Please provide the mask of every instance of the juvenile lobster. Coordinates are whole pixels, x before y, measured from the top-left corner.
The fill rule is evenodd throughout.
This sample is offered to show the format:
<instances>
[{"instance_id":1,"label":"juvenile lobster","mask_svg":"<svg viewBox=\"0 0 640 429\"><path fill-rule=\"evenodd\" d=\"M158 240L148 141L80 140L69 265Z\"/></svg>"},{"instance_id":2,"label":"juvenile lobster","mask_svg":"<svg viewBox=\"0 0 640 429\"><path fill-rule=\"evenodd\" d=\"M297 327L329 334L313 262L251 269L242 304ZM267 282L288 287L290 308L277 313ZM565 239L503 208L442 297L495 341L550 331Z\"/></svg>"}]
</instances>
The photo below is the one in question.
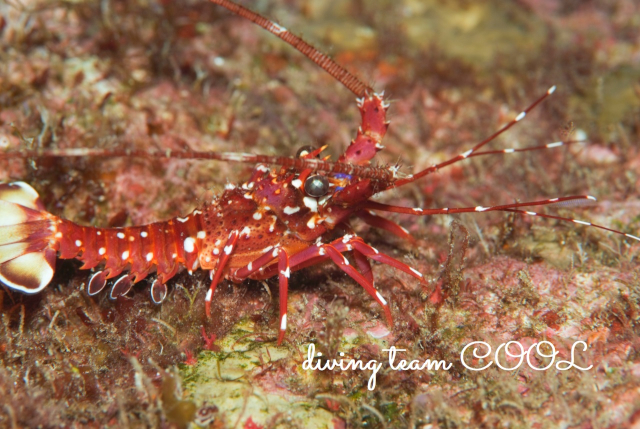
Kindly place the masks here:
<instances>
[{"instance_id":1,"label":"juvenile lobster","mask_svg":"<svg viewBox=\"0 0 640 429\"><path fill-rule=\"evenodd\" d=\"M448 214L470 212L504 211L550 218L592 226L639 240L636 236L579 220L525 211L525 207L594 198L582 195L486 207L439 208L431 209L401 207L377 203L369 199L377 193L407 184L448 165L476 156L558 147L568 142L557 142L533 148L480 151L483 146L524 118L528 112L555 91L554 86L493 135L458 156L409 176L400 176L396 167L372 167L369 162L383 147L381 143L389 125L385 117L389 106L384 98L332 60L281 26L249 10L226 0L211 0L268 30L311 59L356 95L362 121L355 138L335 164L317 158L325 148L302 148L294 159L243 154L200 154L189 151L184 157L259 163L248 180L239 186L228 185L224 193L185 216L147 225L121 228L84 227L46 212L35 190L23 182L0 184L0 281L10 288L25 293L37 293L49 284L54 274L56 258L77 259L83 262L81 269L95 269L87 283L87 294L94 295L105 289L108 279L115 279L109 292L112 299L127 294L133 285L156 271L150 290L153 302L161 303L167 295L167 282L182 268L192 271L199 268L210 271L211 281L205 300L207 316L216 287L222 278L237 282L247 279L266 279L278 275L280 315L278 345L286 333L288 280L291 272L325 261L330 260L362 286L382 307L388 323L392 323L390 307L381 294L376 290L369 259L389 265L421 281L424 277L417 270L377 250L351 232L332 240L332 234L343 229L349 231L346 221L355 216L372 226L383 229L404 238L410 237L399 225L373 214L372 210L422 215ZM20 156L89 155L91 151L66 152L44 151L25 151ZM102 155L136 155L130 151L102 151ZM281 165L276 171L266 167L268 163ZM352 251L354 265L343 255Z\"/></svg>"}]
</instances>

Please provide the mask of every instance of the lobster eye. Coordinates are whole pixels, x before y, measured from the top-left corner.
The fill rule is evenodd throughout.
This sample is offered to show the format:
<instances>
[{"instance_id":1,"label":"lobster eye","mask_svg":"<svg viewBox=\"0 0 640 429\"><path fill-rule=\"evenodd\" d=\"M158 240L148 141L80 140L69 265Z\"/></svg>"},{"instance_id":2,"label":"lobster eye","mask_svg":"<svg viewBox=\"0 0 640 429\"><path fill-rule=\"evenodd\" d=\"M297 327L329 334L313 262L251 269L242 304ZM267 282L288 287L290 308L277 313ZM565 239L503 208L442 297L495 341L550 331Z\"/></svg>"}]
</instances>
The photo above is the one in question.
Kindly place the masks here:
<instances>
[{"instance_id":1,"label":"lobster eye","mask_svg":"<svg viewBox=\"0 0 640 429\"><path fill-rule=\"evenodd\" d=\"M308 145L305 145L298 149L298 151L296 153L296 158L299 158L307 155L311 153L316 150L316 148L312 146Z\"/></svg>"},{"instance_id":2,"label":"lobster eye","mask_svg":"<svg viewBox=\"0 0 640 429\"><path fill-rule=\"evenodd\" d=\"M307 195L317 198L325 196L329 191L329 182L325 176L319 175L314 175L307 178L304 184L304 189Z\"/></svg>"}]
</instances>

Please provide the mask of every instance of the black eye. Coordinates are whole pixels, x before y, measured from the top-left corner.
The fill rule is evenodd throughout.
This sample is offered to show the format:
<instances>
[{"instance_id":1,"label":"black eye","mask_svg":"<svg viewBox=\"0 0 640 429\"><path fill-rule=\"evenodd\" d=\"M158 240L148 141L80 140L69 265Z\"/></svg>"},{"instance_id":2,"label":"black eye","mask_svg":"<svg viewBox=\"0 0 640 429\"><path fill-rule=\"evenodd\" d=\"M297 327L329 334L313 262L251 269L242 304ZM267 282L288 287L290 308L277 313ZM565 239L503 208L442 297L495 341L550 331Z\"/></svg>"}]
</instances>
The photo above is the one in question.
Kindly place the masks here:
<instances>
[{"instance_id":1,"label":"black eye","mask_svg":"<svg viewBox=\"0 0 640 429\"><path fill-rule=\"evenodd\" d=\"M314 175L308 177L305 182L304 187L306 194L312 197L318 198L326 195L329 191L329 182L325 176L318 175Z\"/></svg>"},{"instance_id":2,"label":"black eye","mask_svg":"<svg viewBox=\"0 0 640 429\"><path fill-rule=\"evenodd\" d=\"M316 148L312 146L308 145L304 145L306 146L303 146L299 149L298 150L296 154L296 158L301 158L299 157L305 156L311 153L316 150Z\"/></svg>"}]
</instances>

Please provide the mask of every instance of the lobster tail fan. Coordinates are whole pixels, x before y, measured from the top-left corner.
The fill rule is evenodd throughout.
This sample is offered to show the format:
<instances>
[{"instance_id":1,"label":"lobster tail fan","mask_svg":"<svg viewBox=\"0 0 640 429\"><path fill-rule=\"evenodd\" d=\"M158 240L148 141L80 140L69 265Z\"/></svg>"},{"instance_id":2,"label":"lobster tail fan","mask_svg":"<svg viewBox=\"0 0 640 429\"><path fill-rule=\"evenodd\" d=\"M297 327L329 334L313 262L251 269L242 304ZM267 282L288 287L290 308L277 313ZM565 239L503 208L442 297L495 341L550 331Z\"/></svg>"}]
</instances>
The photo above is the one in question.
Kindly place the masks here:
<instances>
[{"instance_id":1,"label":"lobster tail fan","mask_svg":"<svg viewBox=\"0 0 640 429\"><path fill-rule=\"evenodd\" d=\"M36 191L25 183L21 182L13 183L0 183L0 281L12 289L31 294L39 292L47 286L51 280L55 271L56 251L48 247L52 241L55 228L50 215L44 211L44 206L40 200Z\"/></svg>"},{"instance_id":2,"label":"lobster tail fan","mask_svg":"<svg viewBox=\"0 0 640 429\"><path fill-rule=\"evenodd\" d=\"M11 183L0 183L0 200L14 203L38 211L44 211L45 209L44 205L41 201L37 192L30 186L23 182L15 182Z\"/></svg>"},{"instance_id":3,"label":"lobster tail fan","mask_svg":"<svg viewBox=\"0 0 640 429\"><path fill-rule=\"evenodd\" d=\"M9 288L30 294L33 294L41 291L49 284L55 271L56 252L50 249L46 249L40 252L27 253L13 259L4 263L0 264L0 282L6 284Z\"/></svg>"}]
</instances>

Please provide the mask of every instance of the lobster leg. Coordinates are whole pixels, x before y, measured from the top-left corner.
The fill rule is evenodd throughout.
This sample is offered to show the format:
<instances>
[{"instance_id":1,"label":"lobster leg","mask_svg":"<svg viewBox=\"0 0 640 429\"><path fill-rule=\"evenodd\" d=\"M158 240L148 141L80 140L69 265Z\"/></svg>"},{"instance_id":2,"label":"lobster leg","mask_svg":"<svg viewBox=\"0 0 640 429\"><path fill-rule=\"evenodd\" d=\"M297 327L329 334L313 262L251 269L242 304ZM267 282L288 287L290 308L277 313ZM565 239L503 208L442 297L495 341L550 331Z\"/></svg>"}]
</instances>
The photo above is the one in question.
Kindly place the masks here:
<instances>
[{"instance_id":1,"label":"lobster leg","mask_svg":"<svg viewBox=\"0 0 640 429\"><path fill-rule=\"evenodd\" d=\"M375 288L372 282L370 282L359 272L355 268L349 264L349 262L336 248L331 245L325 245L322 249L326 251L327 255L331 258L334 263L347 274L361 285L369 295L373 297L382 307L389 326L393 325L393 321L390 309L387 302Z\"/></svg>"},{"instance_id":2,"label":"lobster leg","mask_svg":"<svg viewBox=\"0 0 640 429\"><path fill-rule=\"evenodd\" d=\"M374 280L371 266L367 257L363 254L357 250L353 250L353 256L359 271L369 282L369 283L374 284ZM343 223L339 226L346 231L343 237L356 237L357 235L349 225L345 223Z\"/></svg>"},{"instance_id":3,"label":"lobster leg","mask_svg":"<svg viewBox=\"0 0 640 429\"><path fill-rule=\"evenodd\" d=\"M213 294L221 277L225 267L232 253L240 233L236 230L233 230L230 234L226 243L221 257L219 258L215 269L211 271L212 282L205 298L205 309L207 317L210 317L211 313L211 302Z\"/></svg>"},{"instance_id":4,"label":"lobster leg","mask_svg":"<svg viewBox=\"0 0 640 429\"><path fill-rule=\"evenodd\" d=\"M278 261L277 267L279 280L279 289L280 295L279 300L280 322L280 328L277 342L277 346L281 344L286 331L287 320L288 285L291 269L290 270L289 256L285 249L278 246L269 250L258 258L250 263L246 266L239 269L229 277L234 281L240 281L245 279L253 273L262 269L269 264L277 257Z\"/></svg>"},{"instance_id":5,"label":"lobster leg","mask_svg":"<svg viewBox=\"0 0 640 429\"><path fill-rule=\"evenodd\" d=\"M356 237L351 243L357 251L361 252L365 256L369 258L393 267L415 277L420 281L424 281L424 277L420 272L409 266L385 254L379 252L378 250L367 244L358 237Z\"/></svg>"},{"instance_id":6,"label":"lobster leg","mask_svg":"<svg viewBox=\"0 0 640 429\"><path fill-rule=\"evenodd\" d=\"M382 307L389 325L393 324L390 308L386 300L375 288L370 265L368 259L372 259L405 272L424 282L424 276L416 270L364 243L362 239L352 234L347 234L328 244L319 243L295 254L290 259L285 249L278 247L269 250L255 260L231 274L230 278L235 281L244 280L259 271L258 278L269 278L276 274L273 269L278 269L280 294L279 302L280 308L280 328L277 345L281 344L286 331L287 321L288 281L291 272L331 259L342 270L362 286ZM341 254L349 251L353 251L359 271ZM277 267L271 264L277 257L278 261Z\"/></svg>"},{"instance_id":7,"label":"lobster leg","mask_svg":"<svg viewBox=\"0 0 640 429\"><path fill-rule=\"evenodd\" d=\"M353 255L359 270L362 275L373 285L374 281L372 270L368 258L364 254L357 250L353 250Z\"/></svg>"},{"instance_id":8,"label":"lobster leg","mask_svg":"<svg viewBox=\"0 0 640 429\"><path fill-rule=\"evenodd\" d=\"M280 294L279 301L280 323L280 328L277 343L278 347L282 342L286 331L287 321L288 284L290 273L289 259L288 255L284 249L280 249L278 257L279 283L279 290Z\"/></svg>"},{"instance_id":9,"label":"lobster leg","mask_svg":"<svg viewBox=\"0 0 640 429\"><path fill-rule=\"evenodd\" d=\"M415 239L409 233L406 229L392 221L383 217L381 217L369 210L362 210L356 213L356 216L363 220L367 224L376 228L382 229L408 241L414 243Z\"/></svg>"}]
</instances>

